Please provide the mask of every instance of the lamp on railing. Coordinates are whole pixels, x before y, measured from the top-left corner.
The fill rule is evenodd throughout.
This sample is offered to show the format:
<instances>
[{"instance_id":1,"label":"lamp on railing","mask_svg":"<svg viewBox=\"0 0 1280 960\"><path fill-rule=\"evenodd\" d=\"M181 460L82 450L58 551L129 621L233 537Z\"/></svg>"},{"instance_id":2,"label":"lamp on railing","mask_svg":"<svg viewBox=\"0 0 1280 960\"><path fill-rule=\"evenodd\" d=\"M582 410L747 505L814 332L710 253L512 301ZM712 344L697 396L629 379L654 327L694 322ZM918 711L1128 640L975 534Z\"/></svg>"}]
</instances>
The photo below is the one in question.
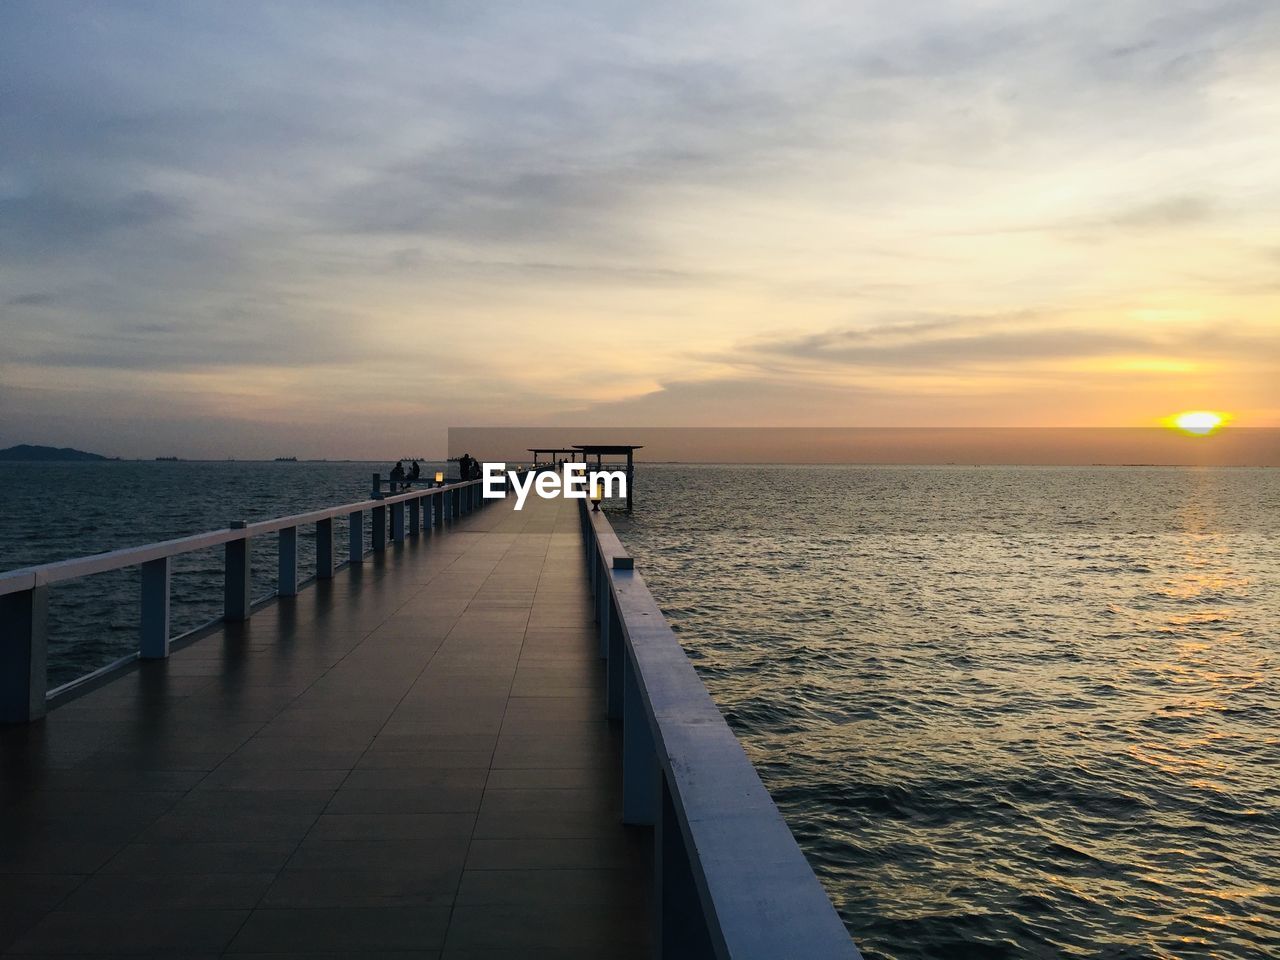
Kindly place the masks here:
<instances>
[{"instance_id":1,"label":"lamp on railing","mask_svg":"<svg viewBox=\"0 0 1280 960\"><path fill-rule=\"evenodd\" d=\"M444 479L444 473L441 471L437 471L435 475L435 482L437 486L443 485Z\"/></svg>"},{"instance_id":2,"label":"lamp on railing","mask_svg":"<svg viewBox=\"0 0 1280 960\"><path fill-rule=\"evenodd\" d=\"M593 504L592 512L599 512L601 502L604 496L603 486L598 484L594 488L591 499Z\"/></svg>"}]
</instances>

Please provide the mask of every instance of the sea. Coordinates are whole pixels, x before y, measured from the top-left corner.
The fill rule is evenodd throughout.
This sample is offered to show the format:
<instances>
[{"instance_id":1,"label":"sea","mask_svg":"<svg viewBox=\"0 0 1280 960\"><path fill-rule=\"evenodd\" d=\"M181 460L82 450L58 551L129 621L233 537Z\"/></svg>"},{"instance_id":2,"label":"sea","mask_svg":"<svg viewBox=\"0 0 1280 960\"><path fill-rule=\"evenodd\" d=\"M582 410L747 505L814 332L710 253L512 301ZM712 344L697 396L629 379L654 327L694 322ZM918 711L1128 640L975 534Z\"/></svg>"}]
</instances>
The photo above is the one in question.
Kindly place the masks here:
<instances>
[{"instance_id":1,"label":"sea","mask_svg":"<svg viewBox=\"0 0 1280 960\"><path fill-rule=\"evenodd\" d=\"M637 470L634 511L610 517L706 684L746 749L867 958L1259 958L1280 956L1280 471L1248 468L641 465ZM0 570L363 498L379 463L123 463L0 466ZM136 642L137 574L125 572L53 588L51 675L59 683L128 652ZM221 555L211 550L181 563L174 584L174 629L194 627L219 613ZM273 538L262 538L255 593L270 594Z\"/></svg>"},{"instance_id":2,"label":"sea","mask_svg":"<svg viewBox=\"0 0 1280 960\"><path fill-rule=\"evenodd\" d=\"M374 473L389 474L392 464L363 462L229 461L171 461L165 460L62 463L0 463L0 572L224 528L239 520L253 522L368 499ZM133 567L58 584L50 592L49 685L53 689L136 651L139 613L139 568ZM222 615L223 546L174 557L171 582L171 633L177 637ZM276 588L277 542L274 536L251 539L251 588L255 601L272 596ZM314 570L315 530L310 524L298 530L299 572ZM345 517L333 521L337 557L345 558L348 535ZM425 477L452 465L420 460ZM364 534L367 549L372 532L366 519Z\"/></svg>"}]
</instances>

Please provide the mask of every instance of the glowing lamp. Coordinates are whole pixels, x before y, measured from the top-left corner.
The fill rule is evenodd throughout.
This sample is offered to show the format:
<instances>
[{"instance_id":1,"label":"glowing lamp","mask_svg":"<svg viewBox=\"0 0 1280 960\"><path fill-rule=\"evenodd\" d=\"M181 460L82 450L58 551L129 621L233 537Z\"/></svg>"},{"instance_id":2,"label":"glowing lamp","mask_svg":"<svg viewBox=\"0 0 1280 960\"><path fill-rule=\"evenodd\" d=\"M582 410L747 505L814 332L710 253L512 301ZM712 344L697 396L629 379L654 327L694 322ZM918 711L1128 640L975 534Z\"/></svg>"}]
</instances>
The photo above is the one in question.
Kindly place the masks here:
<instances>
[{"instance_id":1,"label":"glowing lamp","mask_svg":"<svg viewBox=\"0 0 1280 960\"><path fill-rule=\"evenodd\" d=\"M600 508L600 504L604 496L603 485L596 485L593 490L591 499L593 504L593 512L598 512Z\"/></svg>"},{"instance_id":2,"label":"glowing lamp","mask_svg":"<svg viewBox=\"0 0 1280 960\"><path fill-rule=\"evenodd\" d=\"M444 481L444 473L441 471L437 471L435 475L435 481L437 485L442 485Z\"/></svg>"}]
</instances>

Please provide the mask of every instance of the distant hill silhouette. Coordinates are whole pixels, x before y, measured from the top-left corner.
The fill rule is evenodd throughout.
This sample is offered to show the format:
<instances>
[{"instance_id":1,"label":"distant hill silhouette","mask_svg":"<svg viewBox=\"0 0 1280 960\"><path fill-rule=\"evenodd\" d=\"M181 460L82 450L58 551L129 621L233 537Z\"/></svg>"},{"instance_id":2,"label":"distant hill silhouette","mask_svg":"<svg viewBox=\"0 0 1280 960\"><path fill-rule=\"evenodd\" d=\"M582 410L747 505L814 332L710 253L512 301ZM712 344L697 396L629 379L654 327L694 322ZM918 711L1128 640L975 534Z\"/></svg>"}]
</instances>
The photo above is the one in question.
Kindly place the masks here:
<instances>
[{"instance_id":1,"label":"distant hill silhouette","mask_svg":"<svg viewBox=\"0 0 1280 960\"><path fill-rule=\"evenodd\" d=\"M64 462L102 461L113 459L101 455L72 448L58 448L37 445L19 444L0 451L0 462L9 461L23 461Z\"/></svg>"}]
</instances>

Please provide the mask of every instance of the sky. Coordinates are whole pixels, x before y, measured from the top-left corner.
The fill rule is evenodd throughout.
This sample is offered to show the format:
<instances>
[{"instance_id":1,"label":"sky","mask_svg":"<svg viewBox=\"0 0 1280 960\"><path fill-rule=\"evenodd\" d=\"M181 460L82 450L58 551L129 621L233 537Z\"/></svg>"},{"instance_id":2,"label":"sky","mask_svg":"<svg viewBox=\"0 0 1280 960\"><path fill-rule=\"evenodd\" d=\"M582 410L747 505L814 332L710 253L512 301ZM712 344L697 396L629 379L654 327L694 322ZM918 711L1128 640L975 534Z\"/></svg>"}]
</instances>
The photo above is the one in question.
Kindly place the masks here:
<instances>
[{"instance_id":1,"label":"sky","mask_svg":"<svg viewBox=\"0 0 1280 960\"><path fill-rule=\"evenodd\" d=\"M439 456L449 426L1150 426L1183 409L1225 410L1237 426L1280 427L1280 5L1271 0L990 0L682 3L174 2L7 0L0 7L0 443L51 443L118 455L361 457Z\"/></svg>"}]
</instances>

